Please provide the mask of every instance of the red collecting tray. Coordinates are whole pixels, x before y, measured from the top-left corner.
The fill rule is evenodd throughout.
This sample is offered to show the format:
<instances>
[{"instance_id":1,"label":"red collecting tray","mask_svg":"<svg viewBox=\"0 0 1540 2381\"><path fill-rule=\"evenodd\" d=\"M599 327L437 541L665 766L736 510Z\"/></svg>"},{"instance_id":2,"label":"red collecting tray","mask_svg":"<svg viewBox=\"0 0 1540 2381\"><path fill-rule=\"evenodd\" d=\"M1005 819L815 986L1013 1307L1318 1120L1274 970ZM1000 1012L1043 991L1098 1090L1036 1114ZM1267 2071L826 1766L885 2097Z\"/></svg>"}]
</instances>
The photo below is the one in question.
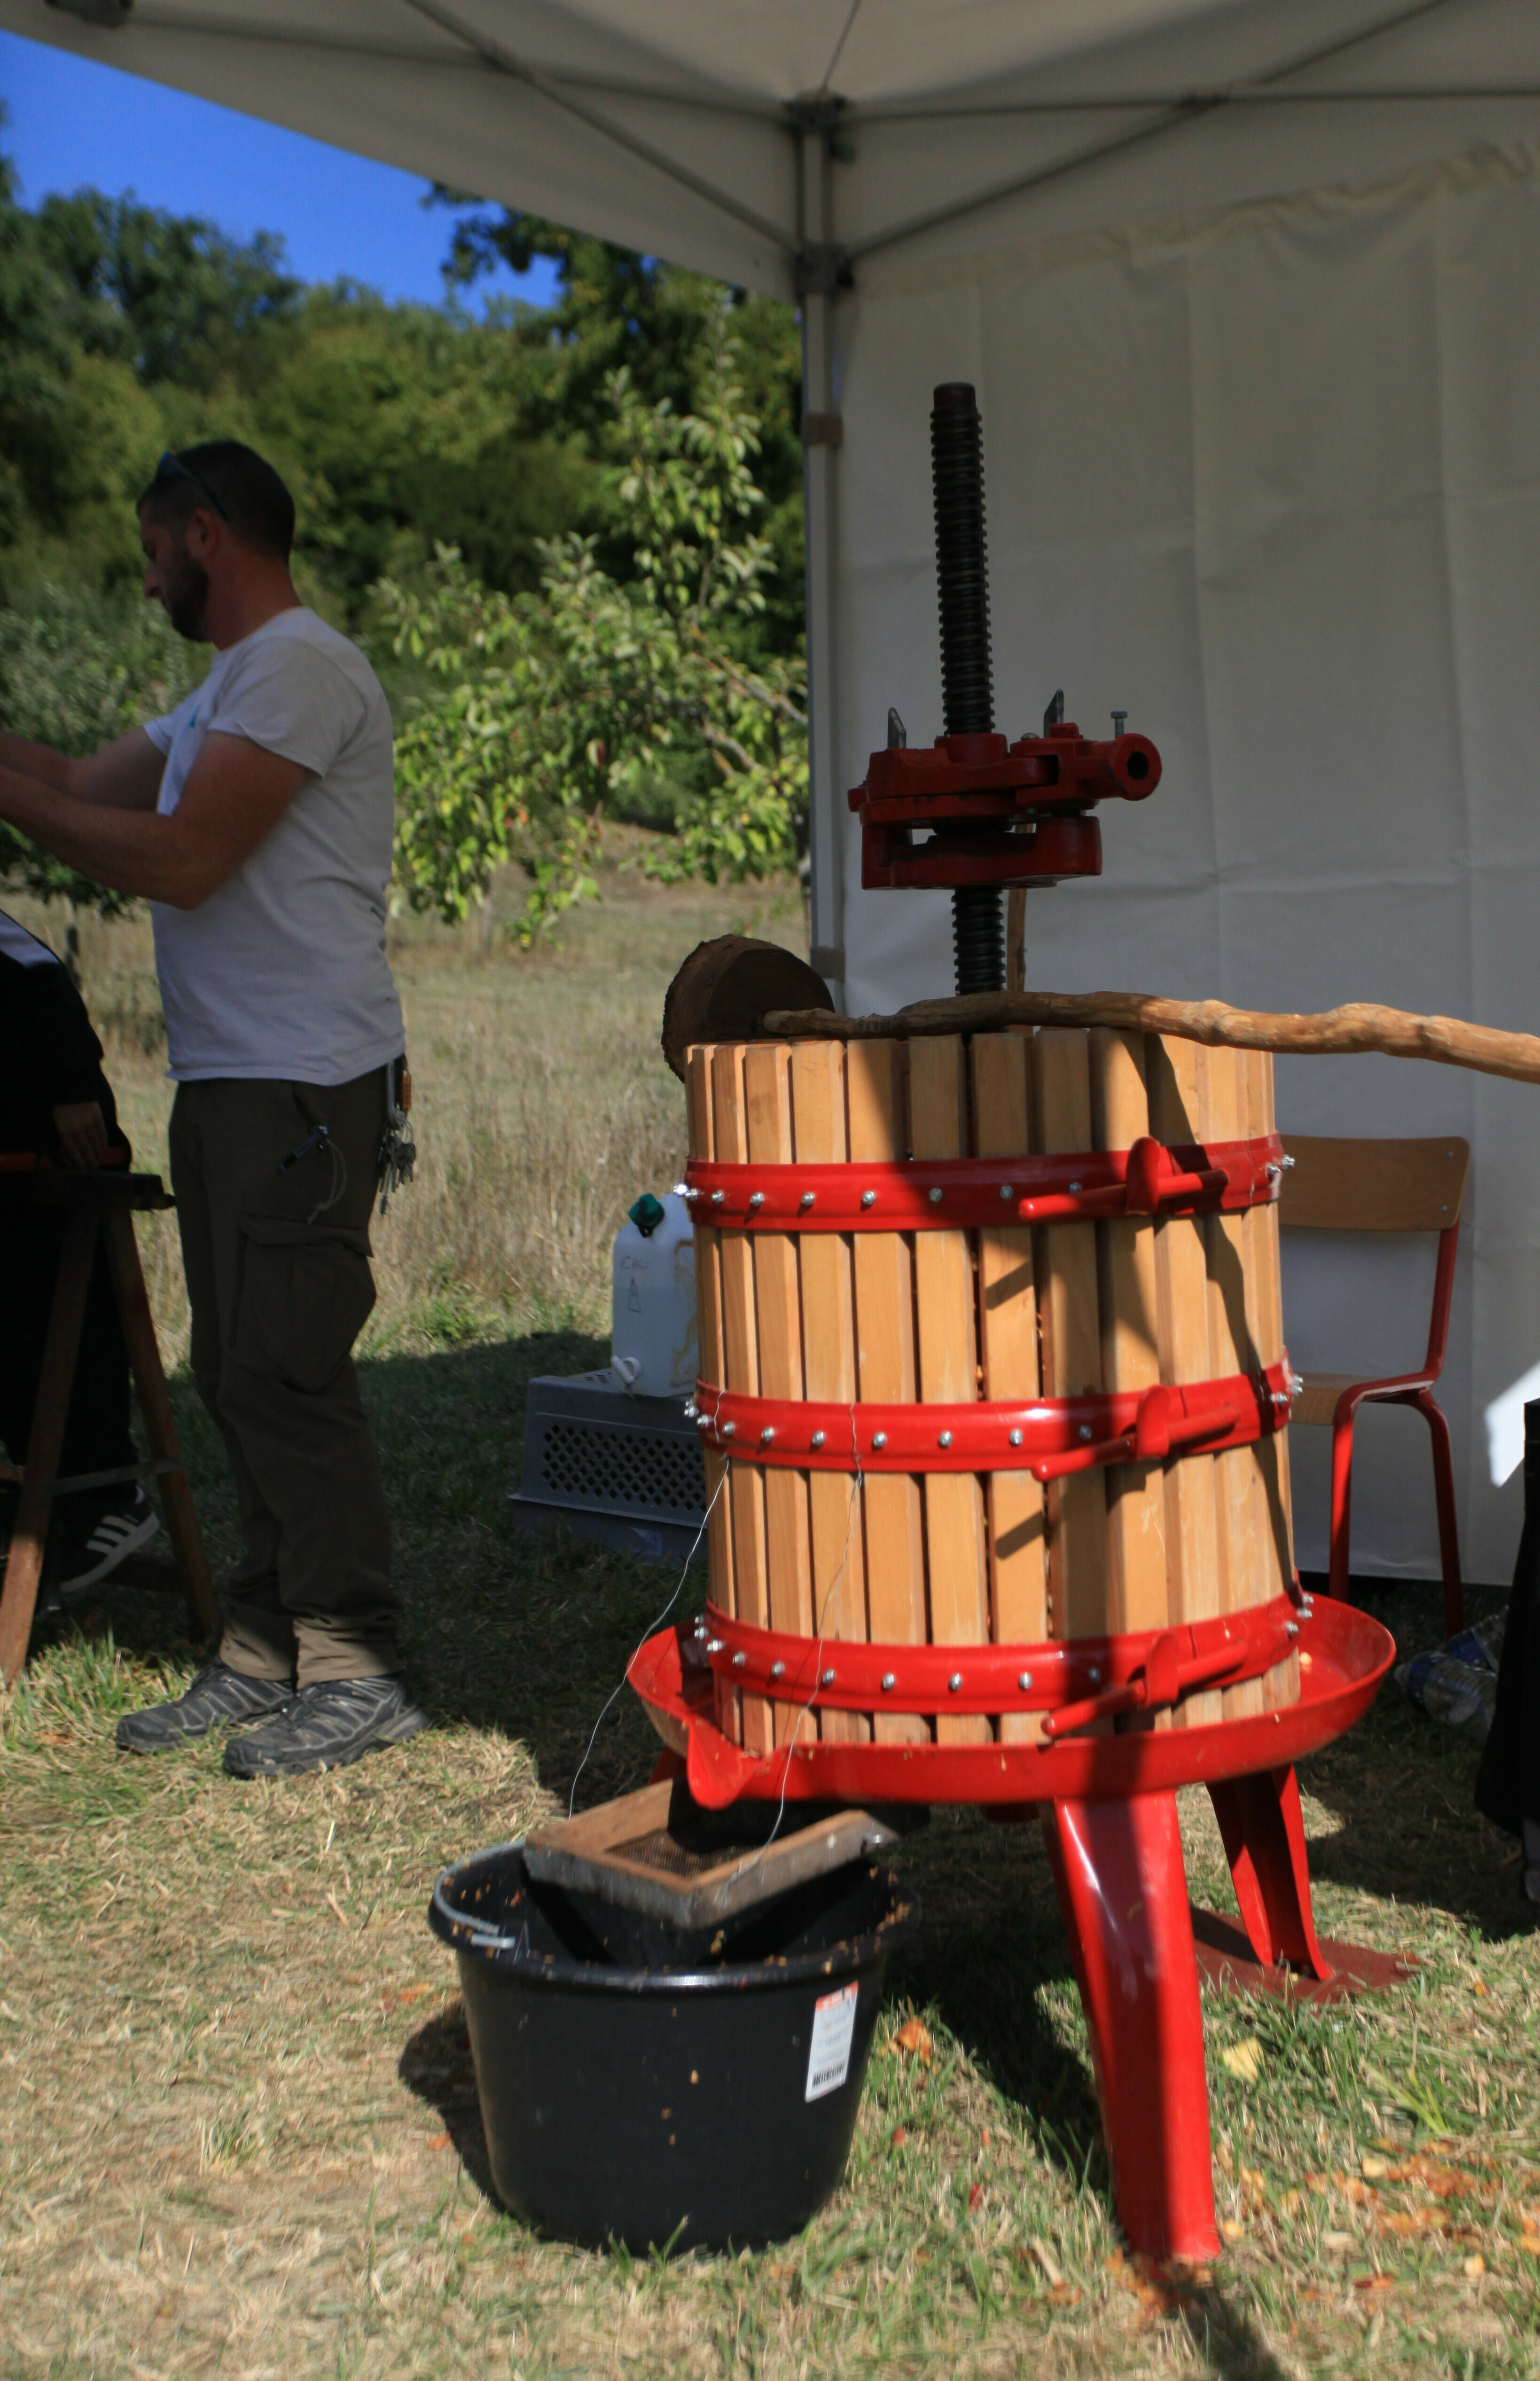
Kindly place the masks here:
<instances>
[{"instance_id":1,"label":"red collecting tray","mask_svg":"<svg viewBox=\"0 0 1540 2381\"><path fill-rule=\"evenodd\" d=\"M1067 1739L1053 1743L922 1744L831 1741L784 1746L757 1756L730 1742L715 1724L713 1674L703 1667L686 1678L678 1630L666 1629L647 1641L630 1663L629 1678L666 1744L687 1758L690 1792L702 1806L718 1810L741 1798L837 1801L861 1804L904 1801L1029 1805L1054 1801L1117 1800L1286 1767L1344 1732L1365 1712L1395 1656L1394 1641L1380 1624L1352 1606L1323 1596L1300 1616L1301 1698L1293 1707L1207 1726ZM1063 1653L1061 1645L1010 1648L1013 1664Z\"/></svg>"}]
</instances>

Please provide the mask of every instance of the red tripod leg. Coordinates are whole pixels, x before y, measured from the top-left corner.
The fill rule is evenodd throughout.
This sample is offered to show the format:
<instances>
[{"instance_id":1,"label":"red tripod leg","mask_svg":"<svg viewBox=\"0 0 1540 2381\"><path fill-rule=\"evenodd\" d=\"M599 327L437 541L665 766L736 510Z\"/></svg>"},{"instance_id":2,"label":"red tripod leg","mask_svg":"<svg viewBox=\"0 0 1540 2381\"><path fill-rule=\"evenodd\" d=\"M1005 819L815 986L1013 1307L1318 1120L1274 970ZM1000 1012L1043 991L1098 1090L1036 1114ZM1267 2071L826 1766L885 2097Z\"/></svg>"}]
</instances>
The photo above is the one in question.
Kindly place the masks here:
<instances>
[{"instance_id":1,"label":"red tripod leg","mask_svg":"<svg viewBox=\"0 0 1540 2381\"><path fill-rule=\"evenodd\" d=\"M1322 1982L1335 1973L1321 1952L1314 1934L1307 1856L1298 1784L1291 1766L1211 1784L1209 1790L1221 1833L1243 1923L1254 1954L1265 1966L1289 1964Z\"/></svg>"},{"instance_id":2,"label":"red tripod leg","mask_svg":"<svg viewBox=\"0 0 1540 2381\"><path fill-rule=\"evenodd\" d=\"M1132 2247L1154 2257L1202 2262L1218 2253L1213 2202L1210 2131L1197 1971L1175 1796L1167 1791L1115 1801L1057 1802L1043 1810L1042 1822L1091 2035L1096 2082L1120 2222Z\"/></svg>"}]
</instances>

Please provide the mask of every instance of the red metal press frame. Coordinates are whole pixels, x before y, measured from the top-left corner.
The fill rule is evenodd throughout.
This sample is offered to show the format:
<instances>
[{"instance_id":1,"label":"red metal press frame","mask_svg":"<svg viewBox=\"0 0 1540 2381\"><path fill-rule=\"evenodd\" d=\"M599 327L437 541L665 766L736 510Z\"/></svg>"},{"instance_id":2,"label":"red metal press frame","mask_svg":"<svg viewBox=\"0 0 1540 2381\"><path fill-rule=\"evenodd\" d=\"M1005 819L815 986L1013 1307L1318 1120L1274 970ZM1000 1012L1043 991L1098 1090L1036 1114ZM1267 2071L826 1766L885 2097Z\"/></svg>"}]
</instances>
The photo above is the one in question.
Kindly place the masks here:
<instances>
[{"instance_id":1,"label":"red metal press frame","mask_svg":"<svg viewBox=\"0 0 1540 2381\"><path fill-rule=\"evenodd\" d=\"M628 1675L705 1808L748 1799L979 1803L999 1817L1039 1813L1082 1993L1119 2214L1132 2246L1153 2256L1199 2263L1218 2253L1198 1976L1175 1792L1202 1781L1214 1801L1246 1931L1259 1961L1329 1977L1314 1932L1295 1761L1350 1727L1367 1707L1396 1653L1387 1631L1347 1605L1299 1596L1205 1622L1102 1639L1000 1646L837 1644L752 1628L711 1607L697 1630L664 1630L637 1653ZM1045 1479L1099 1463L1163 1460L1253 1440L1285 1422L1295 1379L1285 1358L1267 1372L1119 1398L1048 1398L1015 1405L832 1405L764 1398L698 1384L697 1418L704 1438L737 1461L847 1471L1030 1470ZM750 1233L952 1229L989 1220L1069 1222L1245 1208L1277 1199L1282 1148L1273 1140L1170 1151L1147 1139L1124 1151L1045 1158L832 1166L691 1165L688 1188L699 1221ZM1037 1740L798 1742L795 1711L845 1709L1042 1714ZM1200 1727L1156 1724L1195 1690L1266 1676L1293 1648L1299 1654L1302 1693L1293 1705ZM786 1741L759 1755L730 1740L717 1716L739 1689L793 1709Z\"/></svg>"},{"instance_id":2,"label":"red metal press frame","mask_svg":"<svg viewBox=\"0 0 1540 2381\"><path fill-rule=\"evenodd\" d=\"M1074 723L1060 722L1042 736L1024 737L1012 743L996 732L943 736L932 747L894 747L871 754L867 777L847 799L862 823L862 888L1020 885L1048 885L1062 879L1101 874L1100 824L1088 812L1102 799L1143 800L1154 791L1161 776L1160 756L1149 738L1127 732L1106 741L1084 739ZM916 845L914 835L927 830L928 839Z\"/></svg>"}]
</instances>

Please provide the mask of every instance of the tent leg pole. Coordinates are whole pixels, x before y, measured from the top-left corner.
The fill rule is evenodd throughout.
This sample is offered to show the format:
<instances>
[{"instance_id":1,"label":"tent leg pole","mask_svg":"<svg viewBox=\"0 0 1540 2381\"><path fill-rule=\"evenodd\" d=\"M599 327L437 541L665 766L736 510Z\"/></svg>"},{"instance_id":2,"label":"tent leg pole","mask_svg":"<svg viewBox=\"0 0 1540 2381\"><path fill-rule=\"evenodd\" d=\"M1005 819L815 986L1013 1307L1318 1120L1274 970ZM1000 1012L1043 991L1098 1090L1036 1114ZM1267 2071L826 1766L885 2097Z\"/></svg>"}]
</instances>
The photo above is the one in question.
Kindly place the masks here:
<instances>
[{"instance_id":1,"label":"tent leg pole","mask_svg":"<svg viewBox=\"0 0 1540 2381\"><path fill-rule=\"evenodd\" d=\"M834 472L838 433L834 379L834 300L832 295L811 289L801 297L803 449L810 785L811 962L828 983L837 1006L844 1007L844 813L838 763L835 629ZM806 222L815 241L832 238L827 139L818 137L801 143Z\"/></svg>"}]
</instances>

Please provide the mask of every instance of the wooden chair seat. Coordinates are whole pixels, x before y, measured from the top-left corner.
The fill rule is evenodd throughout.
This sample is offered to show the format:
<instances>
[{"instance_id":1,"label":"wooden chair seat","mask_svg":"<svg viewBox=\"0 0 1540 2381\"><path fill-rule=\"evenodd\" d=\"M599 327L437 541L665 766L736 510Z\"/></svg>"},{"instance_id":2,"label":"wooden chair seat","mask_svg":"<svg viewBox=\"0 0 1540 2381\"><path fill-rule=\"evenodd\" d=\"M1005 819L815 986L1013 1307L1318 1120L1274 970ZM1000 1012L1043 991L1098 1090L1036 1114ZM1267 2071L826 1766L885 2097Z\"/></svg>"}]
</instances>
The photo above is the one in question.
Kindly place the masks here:
<instances>
[{"instance_id":1,"label":"wooden chair seat","mask_svg":"<svg viewBox=\"0 0 1540 2381\"><path fill-rule=\"evenodd\" d=\"M1338 1402L1343 1391L1357 1385L1360 1374L1314 1373L1302 1375L1304 1385L1293 1404L1290 1420L1295 1424L1332 1426Z\"/></svg>"}]
</instances>

